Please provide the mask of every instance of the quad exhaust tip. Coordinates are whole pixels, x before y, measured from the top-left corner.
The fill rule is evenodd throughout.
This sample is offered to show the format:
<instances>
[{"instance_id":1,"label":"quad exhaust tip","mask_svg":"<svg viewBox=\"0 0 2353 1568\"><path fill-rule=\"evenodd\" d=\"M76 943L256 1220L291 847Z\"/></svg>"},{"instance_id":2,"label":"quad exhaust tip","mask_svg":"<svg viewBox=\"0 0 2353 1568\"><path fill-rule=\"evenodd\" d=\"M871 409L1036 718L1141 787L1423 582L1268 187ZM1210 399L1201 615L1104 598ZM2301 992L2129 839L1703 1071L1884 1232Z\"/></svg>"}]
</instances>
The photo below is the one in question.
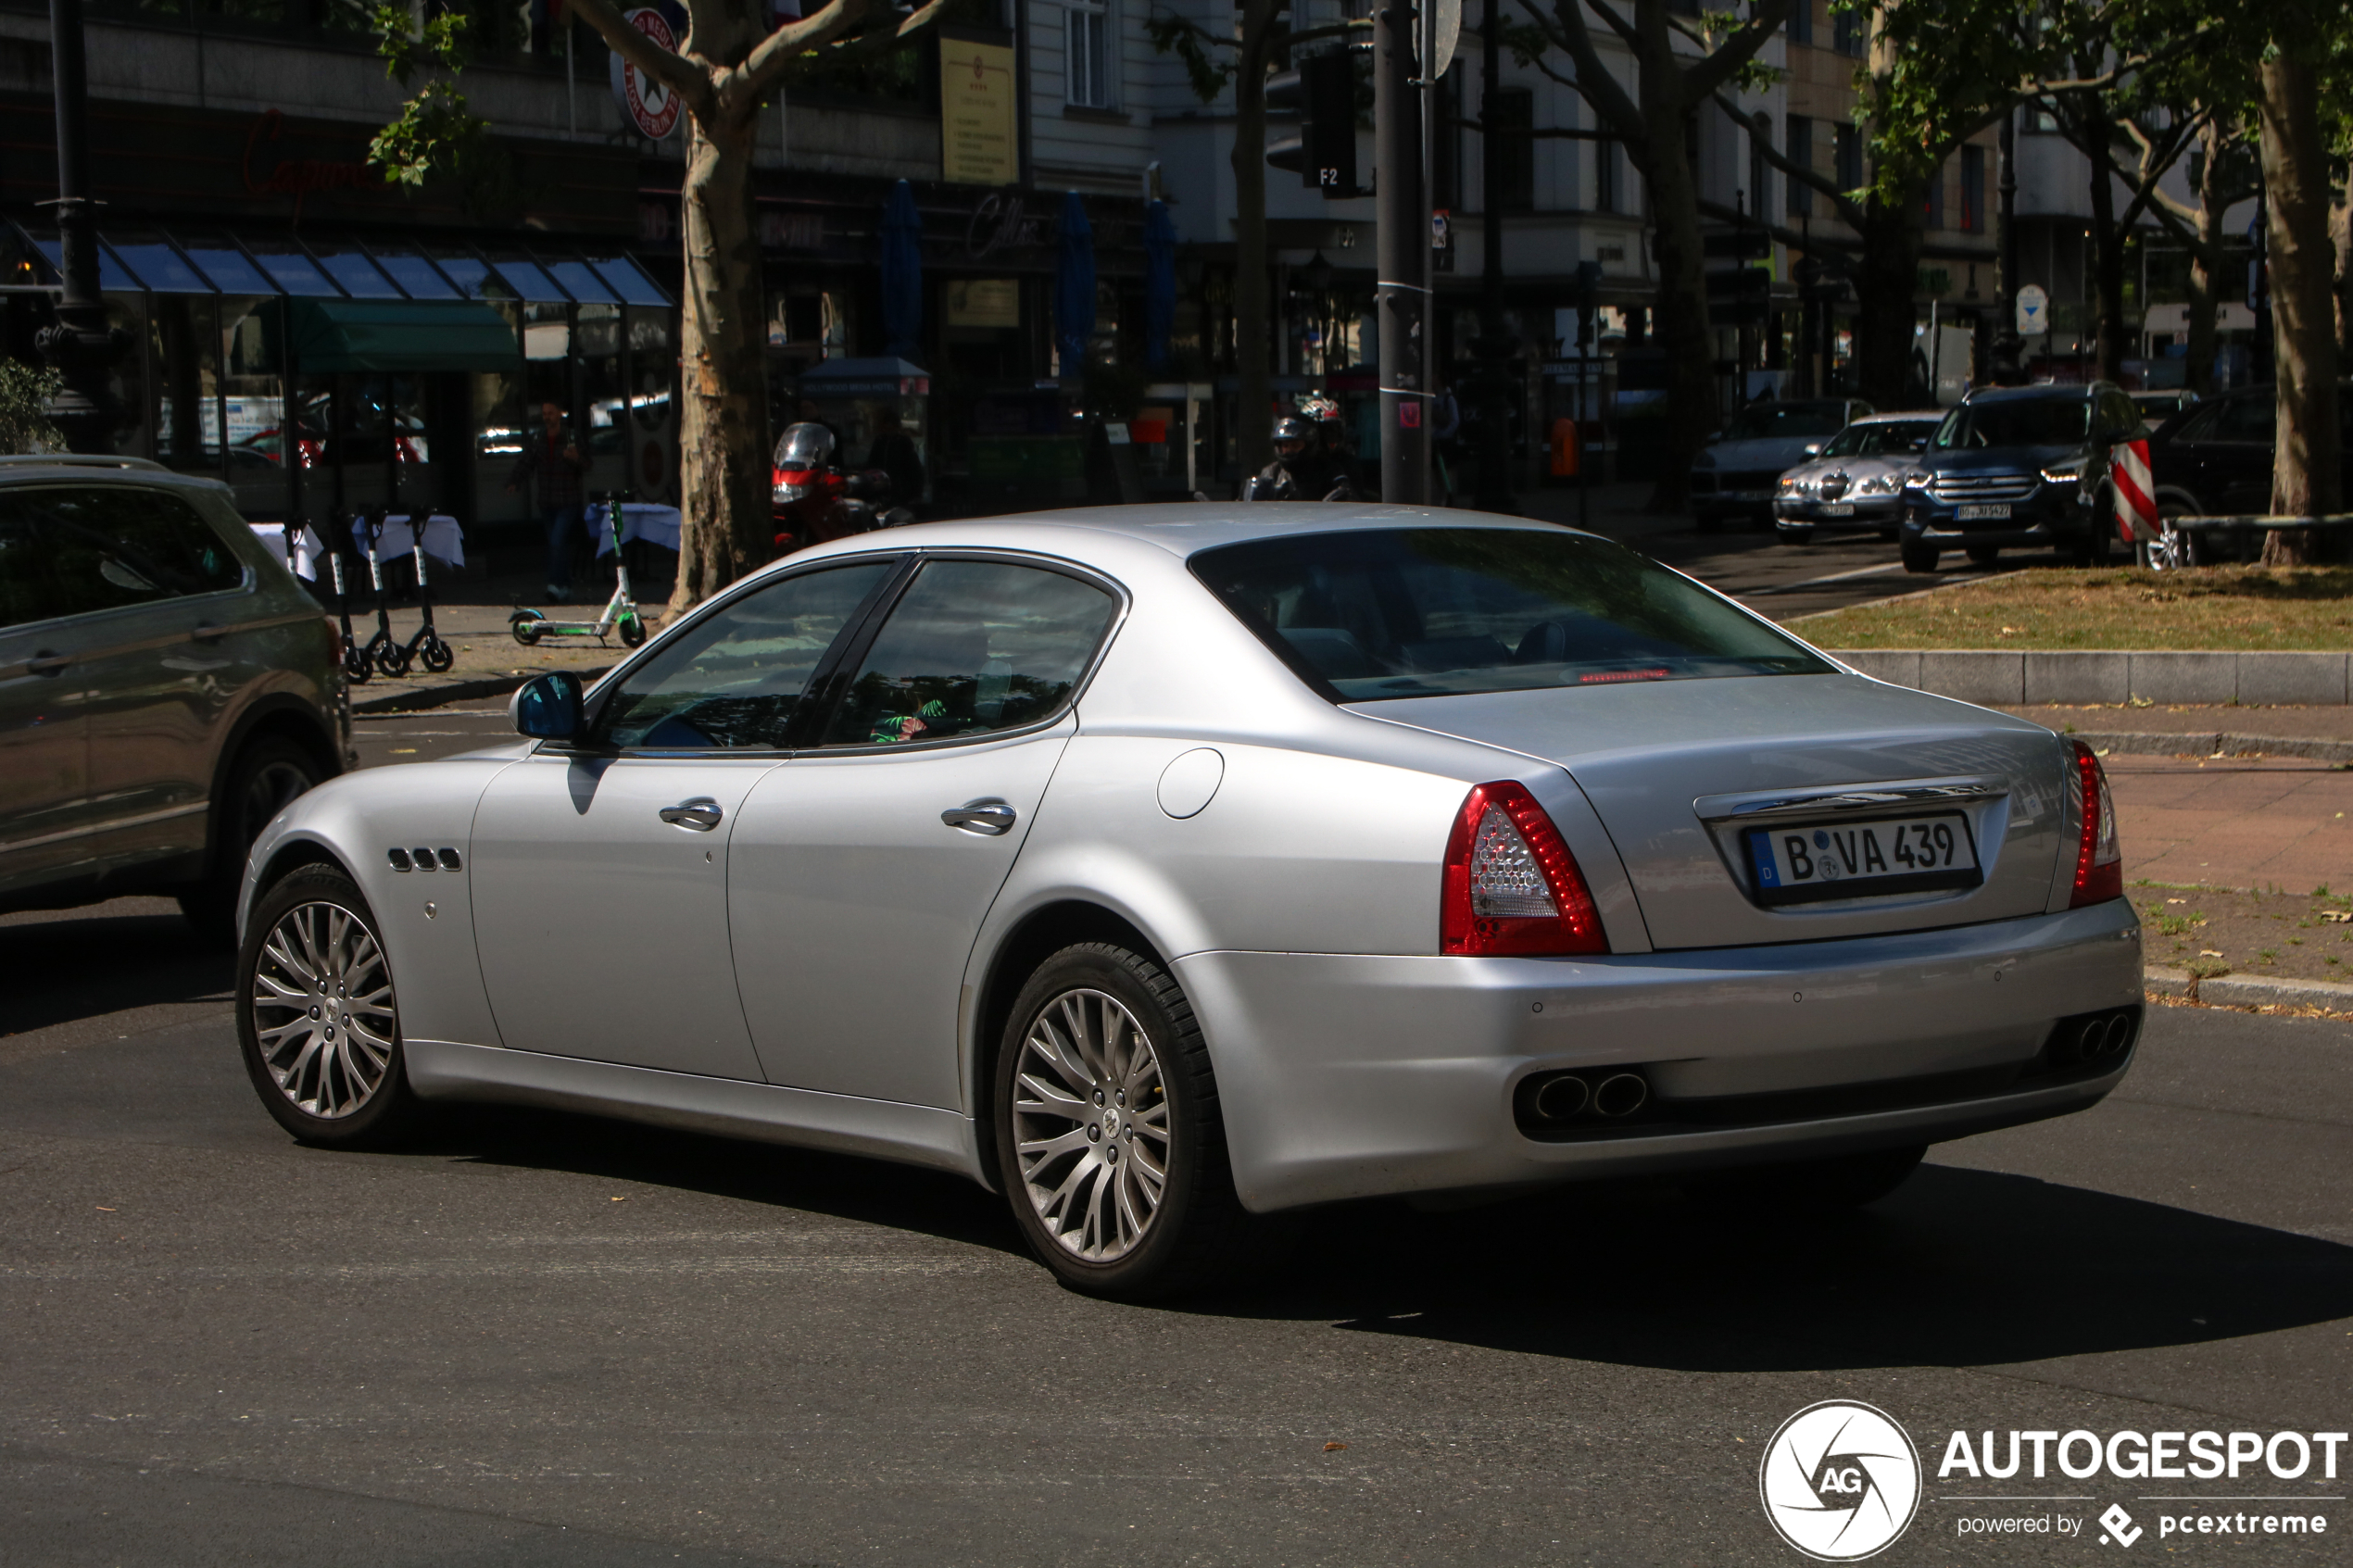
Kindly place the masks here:
<instances>
[{"instance_id":1,"label":"quad exhaust tip","mask_svg":"<svg viewBox=\"0 0 2353 1568\"><path fill-rule=\"evenodd\" d=\"M2130 1050L2137 1035L2139 1009L2128 1007L2062 1019L2054 1033L2051 1052L2054 1065L2112 1065L2121 1060Z\"/></svg>"},{"instance_id":2,"label":"quad exhaust tip","mask_svg":"<svg viewBox=\"0 0 2353 1568\"><path fill-rule=\"evenodd\" d=\"M1638 1069L1557 1073L1532 1079L1520 1094L1521 1122L1554 1127L1584 1121L1623 1122L1639 1114L1651 1101L1651 1089L1646 1078Z\"/></svg>"}]
</instances>

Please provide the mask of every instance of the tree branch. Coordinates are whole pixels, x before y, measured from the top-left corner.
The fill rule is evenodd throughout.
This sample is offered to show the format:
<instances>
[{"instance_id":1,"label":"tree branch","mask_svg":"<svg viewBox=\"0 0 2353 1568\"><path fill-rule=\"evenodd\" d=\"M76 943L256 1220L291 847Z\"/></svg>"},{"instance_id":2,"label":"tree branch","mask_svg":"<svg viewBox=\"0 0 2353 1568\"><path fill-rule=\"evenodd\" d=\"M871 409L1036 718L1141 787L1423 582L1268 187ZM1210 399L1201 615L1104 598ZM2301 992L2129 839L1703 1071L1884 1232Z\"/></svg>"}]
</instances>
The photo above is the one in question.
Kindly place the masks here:
<instances>
[{"instance_id":1,"label":"tree branch","mask_svg":"<svg viewBox=\"0 0 2353 1568\"><path fill-rule=\"evenodd\" d=\"M700 114L713 100L716 92L708 73L675 54L660 48L625 20L608 0L573 0L570 12L587 23L615 53L682 98L691 111Z\"/></svg>"},{"instance_id":2,"label":"tree branch","mask_svg":"<svg viewBox=\"0 0 2353 1568\"><path fill-rule=\"evenodd\" d=\"M1812 236L1705 199L1697 203L1700 214L1751 229L1763 229L1777 242L1808 255L1820 257L1842 275L1851 274L1855 254L1859 248L1857 242L1829 236Z\"/></svg>"},{"instance_id":3,"label":"tree branch","mask_svg":"<svg viewBox=\"0 0 2353 1568\"><path fill-rule=\"evenodd\" d=\"M1583 0L1630 49L1639 44L1639 35L1634 26L1604 0ZM1564 4L1573 5L1576 0L1564 0ZM1579 31L1583 31L1581 15L1579 20Z\"/></svg>"},{"instance_id":4,"label":"tree branch","mask_svg":"<svg viewBox=\"0 0 2353 1568\"><path fill-rule=\"evenodd\" d=\"M1608 70L1583 19L1580 6L1589 3L1604 13L1613 27L1630 38L1632 32L1602 0L1556 0L1553 17L1547 18L1538 7L1538 0L1519 0L1522 6L1541 30L1554 38L1576 64L1576 80L1570 83L1597 115L1610 123L1630 141L1642 137L1643 121L1640 109Z\"/></svg>"},{"instance_id":5,"label":"tree branch","mask_svg":"<svg viewBox=\"0 0 2353 1568\"><path fill-rule=\"evenodd\" d=\"M780 27L761 41L733 74L741 82L737 90L755 100L775 83L798 57L853 32L865 32L868 20L889 12L888 0L835 0L817 13ZM875 34L890 42L902 41L930 24L948 0L931 0L889 30L875 29Z\"/></svg>"},{"instance_id":6,"label":"tree branch","mask_svg":"<svg viewBox=\"0 0 2353 1568\"><path fill-rule=\"evenodd\" d=\"M1766 42L1782 28L1792 7L1793 0L1757 0L1749 20L1709 54L1683 70L1685 104L1696 104L1716 92L1754 57Z\"/></svg>"}]
</instances>

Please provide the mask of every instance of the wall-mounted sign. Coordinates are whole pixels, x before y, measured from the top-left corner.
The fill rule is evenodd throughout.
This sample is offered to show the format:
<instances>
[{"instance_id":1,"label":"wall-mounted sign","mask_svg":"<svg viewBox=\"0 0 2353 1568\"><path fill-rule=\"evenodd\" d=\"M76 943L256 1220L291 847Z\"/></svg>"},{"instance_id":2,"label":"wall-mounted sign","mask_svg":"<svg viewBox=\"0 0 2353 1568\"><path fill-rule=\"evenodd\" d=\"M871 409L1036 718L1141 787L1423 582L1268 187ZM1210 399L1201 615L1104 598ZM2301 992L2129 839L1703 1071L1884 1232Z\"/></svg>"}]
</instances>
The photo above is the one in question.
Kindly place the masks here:
<instances>
[{"instance_id":1,"label":"wall-mounted sign","mask_svg":"<svg viewBox=\"0 0 2353 1568\"><path fill-rule=\"evenodd\" d=\"M2020 335L2033 335L2047 332L2050 324L2048 310L2049 301L2047 294L2041 286L2029 283L2018 290L2016 304L2016 324Z\"/></svg>"},{"instance_id":2,"label":"wall-mounted sign","mask_svg":"<svg viewBox=\"0 0 2353 1568\"><path fill-rule=\"evenodd\" d=\"M942 36L939 43L941 101L941 178L947 182L993 185L1014 184L1019 178L1016 128L1015 55L1012 48Z\"/></svg>"},{"instance_id":3,"label":"wall-mounted sign","mask_svg":"<svg viewBox=\"0 0 2353 1568\"><path fill-rule=\"evenodd\" d=\"M610 56L612 92L626 116L643 136L656 141L667 138L677 126L684 107L664 83L650 79L616 52ZM658 47L672 54L676 52L676 37L661 12L648 7L624 12L624 19Z\"/></svg>"},{"instance_id":4,"label":"wall-mounted sign","mask_svg":"<svg viewBox=\"0 0 2353 1568\"><path fill-rule=\"evenodd\" d=\"M965 255L975 261L1003 251L1028 249L1043 246L1048 241L1045 217L1027 212L1022 197L991 194L979 201L967 226Z\"/></svg>"},{"instance_id":5,"label":"wall-mounted sign","mask_svg":"<svg viewBox=\"0 0 2353 1568\"><path fill-rule=\"evenodd\" d=\"M1013 279L952 279L946 282L943 321L947 326L1003 329L1020 326L1020 302L1018 282Z\"/></svg>"}]
</instances>

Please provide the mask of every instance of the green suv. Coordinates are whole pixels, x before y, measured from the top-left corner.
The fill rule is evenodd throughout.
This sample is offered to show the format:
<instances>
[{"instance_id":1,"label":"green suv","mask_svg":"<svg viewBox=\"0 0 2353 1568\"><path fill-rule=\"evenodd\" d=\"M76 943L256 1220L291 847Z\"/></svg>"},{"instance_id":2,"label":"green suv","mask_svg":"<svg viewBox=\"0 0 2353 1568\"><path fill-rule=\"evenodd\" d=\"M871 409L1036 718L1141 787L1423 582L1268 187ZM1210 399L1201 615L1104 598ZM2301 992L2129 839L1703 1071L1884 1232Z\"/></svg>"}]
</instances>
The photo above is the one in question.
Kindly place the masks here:
<instances>
[{"instance_id":1,"label":"green suv","mask_svg":"<svg viewBox=\"0 0 2353 1568\"><path fill-rule=\"evenodd\" d=\"M226 941L247 850L264 826L295 797L351 763L350 720L333 623L241 518L222 483L180 475L139 458L57 456L0 458L0 911L69 907L132 894L175 896L197 928Z\"/></svg>"}]
</instances>

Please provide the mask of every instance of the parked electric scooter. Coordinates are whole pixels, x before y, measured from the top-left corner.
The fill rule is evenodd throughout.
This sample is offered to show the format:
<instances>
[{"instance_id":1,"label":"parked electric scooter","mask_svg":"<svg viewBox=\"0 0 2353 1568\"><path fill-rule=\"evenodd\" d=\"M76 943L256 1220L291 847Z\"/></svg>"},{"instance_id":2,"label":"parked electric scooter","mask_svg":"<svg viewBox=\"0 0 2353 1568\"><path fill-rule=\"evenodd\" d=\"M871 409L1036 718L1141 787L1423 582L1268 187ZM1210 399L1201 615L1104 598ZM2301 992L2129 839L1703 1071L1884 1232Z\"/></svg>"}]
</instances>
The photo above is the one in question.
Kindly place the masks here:
<instances>
[{"instance_id":1,"label":"parked electric scooter","mask_svg":"<svg viewBox=\"0 0 2353 1568\"><path fill-rule=\"evenodd\" d=\"M603 508L614 556L617 581L615 592L596 621L551 621L541 609L519 608L510 615L510 631L517 642L525 646L535 646L543 637L595 637L602 644L608 634L617 632L625 646L635 647L647 641L648 630L637 611L623 551L623 491L597 497Z\"/></svg>"},{"instance_id":2,"label":"parked electric scooter","mask_svg":"<svg viewBox=\"0 0 2353 1568\"><path fill-rule=\"evenodd\" d=\"M328 554L336 602L340 632L341 662L347 681L353 684L364 684L372 677L372 665L368 654L355 639L351 622L349 600L342 553L331 549Z\"/></svg>"},{"instance_id":3,"label":"parked electric scooter","mask_svg":"<svg viewBox=\"0 0 2353 1568\"><path fill-rule=\"evenodd\" d=\"M415 533L411 550L422 621L419 630L401 651L401 663L404 669L412 659L421 662L429 672L439 673L448 671L454 662L454 651L438 636L434 619L434 609L425 555L422 546L422 533L420 528Z\"/></svg>"},{"instance_id":4,"label":"parked electric scooter","mask_svg":"<svg viewBox=\"0 0 2353 1568\"><path fill-rule=\"evenodd\" d=\"M378 547L384 523L382 512L371 517L364 514L353 514L349 532L356 544L364 535L364 546L375 604L377 630L363 649L362 656L385 676L396 678L406 674L409 662L408 650L394 637L390 628L387 596L384 585Z\"/></svg>"}]
</instances>

